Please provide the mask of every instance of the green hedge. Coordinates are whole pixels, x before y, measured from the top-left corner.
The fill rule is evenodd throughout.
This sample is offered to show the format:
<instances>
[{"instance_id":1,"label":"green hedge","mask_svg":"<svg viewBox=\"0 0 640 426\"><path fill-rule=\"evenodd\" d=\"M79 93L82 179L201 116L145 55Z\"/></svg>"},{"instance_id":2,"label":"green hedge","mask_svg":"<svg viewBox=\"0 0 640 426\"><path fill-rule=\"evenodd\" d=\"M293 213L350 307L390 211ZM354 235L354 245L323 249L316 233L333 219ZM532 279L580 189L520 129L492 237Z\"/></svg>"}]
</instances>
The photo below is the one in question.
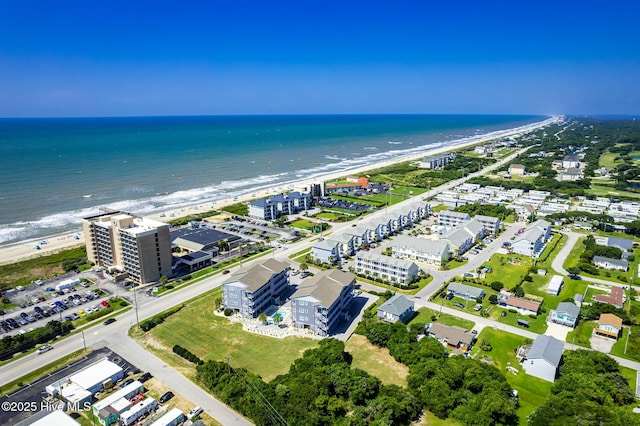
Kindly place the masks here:
<instances>
[{"instance_id":1,"label":"green hedge","mask_svg":"<svg viewBox=\"0 0 640 426\"><path fill-rule=\"evenodd\" d=\"M204 361L188 350L176 344L173 348L173 352L185 359L195 364L199 365L203 365Z\"/></svg>"},{"instance_id":2,"label":"green hedge","mask_svg":"<svg viewBox=\"0 0 640 426\"><path fill-rule=\"evenodd\" d=\"M145 320L140 323L140 328L145 332L146 332L152 329L156 326L162 323L168 317L181 310L184 306L186 305L182 304L171 309L155 315Z\"/></svg>"}]
</instances>

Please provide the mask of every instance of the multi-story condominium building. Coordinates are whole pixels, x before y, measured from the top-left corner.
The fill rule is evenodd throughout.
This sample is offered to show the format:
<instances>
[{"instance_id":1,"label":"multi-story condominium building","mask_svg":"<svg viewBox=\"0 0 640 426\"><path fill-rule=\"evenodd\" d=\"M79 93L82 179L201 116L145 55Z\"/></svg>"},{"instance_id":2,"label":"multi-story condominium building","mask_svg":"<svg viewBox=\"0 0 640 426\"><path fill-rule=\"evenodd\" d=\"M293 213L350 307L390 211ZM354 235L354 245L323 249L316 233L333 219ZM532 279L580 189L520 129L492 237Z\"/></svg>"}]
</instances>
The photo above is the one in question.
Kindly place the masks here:
<instances>
[{"instance_id":1,"label":"multi-story condominium building","mask_svg":"<svg viewBox=\"0 0 640 426\"><path fill-rule=\"evenodd\" d=\"M413 262L382 255L376 254L369 252L360 252L356 257L355 269L357 273L368 275L392 282L406 284L410 284L419 272L418 266Z\"/></svg>"},{"instance_id":2,"label":"multi-story condominium building","mask_svg":"<svg viewBox=\"0 0 640 426\"><path fill-rule=\"evenodd\" d=\"M340 257L349 257L355 254L356 250L360 247L355 243L355 238L347 233L332 235L331 240L336 241L340 243Z\"/></svg>"},{"instance_id":3,"label":"multi-story condominium building","mask_svg":"<svg viewBox=\"0 0 640 426\"><path fill-rule=\"evenodd\" d=\"M420 238L404 236L398 236L391 242L392 252L393 256L400 258L414 260L437 265L441 265L448 260L450 255L449 250L449 245L445 241L431 240Z\"/></svg>"},{"instance_id":4,"label":"multi-story condominium building","mask_svg":"<svg viewBox=\"0 0 640 426\"><path fill-rule=\"evenodd\" d=\"M305 281L305 286L298 289L291 297L291 307L293 326L300 328L306 328L321 336L329 335L334 326L342 320L349 318L349 306L353 298L353 293L355 286L355 275L339 270L333 269L320 272Z\"/></svg>"},{"instance_id":5,"label":"multi-story condominium building","mask_svg":"<svg viewBox=\"0 0 640 426\"><path fill-rule=\"evenodd\" d=\"M324 239L326 240L317 241L312 247L311 256L314 261L319 261L323 263L327 263L332 264L341 258L342 243L338 241L331 239Z\"/></svg>"},{"instance_id":6,"label":"multi-story condominium building","mask_svg":"<svg viewBox=\"0 0 640 426\"><path fill-rule=\"evenodd\" d=\"M247 318L255 318L268 307L272 304L281 304L280 298L284 296L289 286L289 264L273 259L269 259L246 270L234 273L222 286L223 304L225 309L229 308Z\"/></svg>"},{"instance_id":7,"label":"multi-story condominium building","mask_svg":"<svg viewBox=\"0 0 640 426\"><path fill-rule=\"evenodd\" d=\"M499 218L489 216L481 215L477 215L473 218L477 221L480 222L486 231L495 235L499 231L501 226L501 222Z\"/></svg>"},{"instance_id":8,"label":"multi-story condominium building","mask_svg":"<svg viewBox=\"0 0 640 426\"><path fill-rule=\"evenodd\" d=\"M83 228L86 239L87 256L90 261L99 266L127 273L132 280L142 284L159 280L161 276L172 276L172 264L171 245L168 225L164 223L145 218L136 217L122 212L111 212L89 217L83 219Z\"/></svg>"},{"instance_id":9,"label":"multi-story condominium building","mask_svg":"<svg viewBox=\"0 0 640 426\"><path fill-rule=\"evenodd\" d=\"M300 211L311 209L311 195L307 193L292 192L287 194L281 194L253 201L249 205L249 216L265 220L276 220L281 216L294 214Z\"/></svg>"},{"instance_id":10,"label":"multi-story condominium building","mask_svg":"<svg viewBox=\"0 0 640 426\"><path fill-rule=\"evenodd\" d=\"M451 253L457 255L461 255L468 251L473 245L474 239L473 235L467 230L462 227L458 227L460 228L455 228L444 234L440 237L440 241L446 242L449 245Z\"/></svg>"},{"instance_id":11,"label":"multi-story condominium building","mask_svg":"<svg viewBox=\"0 0 640 426\"><path fill-rule=\"evenodd\" d=\"M545 247L547 242L551 239L551 224L547 221L540 219L529 225L524 233L516 236L511 246L513 253L519 254L535 258L539 257Z\"/></svg>"},{"instance_id":12,"label":"multi-story condominium building","mask_svg":"<svg viewBox=\"0 0 640 426\"><path fill-rule=\"evenodd\" d=\"M457 212L447 210L443 210L438 213L438 224L442 226L450 227L454 227L463 224L471 219L470 214Z\"/></svg>"},{"instance_id":13,"label":"multi-story condominium building","mask_svg":"<svg viewBox=\"0 0 640 426\"><path fill-rule=\"evenodd\" d=\"M421 168L432 169L436 169L441 168L456 159L456 154L452 153L444 153L441 154L424 157L421 162L420 165Z\"/></svg>"}]
</instances>

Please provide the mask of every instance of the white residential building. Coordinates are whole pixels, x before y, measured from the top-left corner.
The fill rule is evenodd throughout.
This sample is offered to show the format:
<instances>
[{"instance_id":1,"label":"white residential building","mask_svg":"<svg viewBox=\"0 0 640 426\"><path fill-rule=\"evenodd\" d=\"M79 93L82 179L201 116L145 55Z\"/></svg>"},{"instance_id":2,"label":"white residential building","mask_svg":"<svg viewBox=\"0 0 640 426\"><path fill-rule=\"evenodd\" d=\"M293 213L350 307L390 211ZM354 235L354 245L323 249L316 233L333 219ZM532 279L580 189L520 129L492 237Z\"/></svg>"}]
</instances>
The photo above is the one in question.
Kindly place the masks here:
<instances>
[{"instance_id":1,"label":"white residential building","mask_svg":"<svg viewBox=\"0 0 640 426\"><path fill-rule=\"evenodd\" d=\"M457 212L447 210L443 210L438 213L438 224L442 226L450 227L454 227L463 224L471 219L470 214Z\"/></svg>"},{"instance_id":2,"label":"white residential building","mask_svg":"<svg viewBox=\"0 0 640 426\"><path fill-rule=\"evenodd\" d=\"M419 272L418 266L413 262L405 260L377 254L369 252L359 252L356 257L356 263L355 268L357 273L380 278L387 281L405 284L410 284Z\"/></svg>"},{"instance_id":3,"label":"white residential building","mask_svg":"<svg viewBox=\"0 0 640 426\"><path fill-rule=\"evenodd\" d=\"M448 260L450 255L448 243L441 241L437 241L420 238L404 236L400 236L393 239L391 244L393 256L400 258L414 260L437 265L441 265Z\"/></svg>"}]
</instances>

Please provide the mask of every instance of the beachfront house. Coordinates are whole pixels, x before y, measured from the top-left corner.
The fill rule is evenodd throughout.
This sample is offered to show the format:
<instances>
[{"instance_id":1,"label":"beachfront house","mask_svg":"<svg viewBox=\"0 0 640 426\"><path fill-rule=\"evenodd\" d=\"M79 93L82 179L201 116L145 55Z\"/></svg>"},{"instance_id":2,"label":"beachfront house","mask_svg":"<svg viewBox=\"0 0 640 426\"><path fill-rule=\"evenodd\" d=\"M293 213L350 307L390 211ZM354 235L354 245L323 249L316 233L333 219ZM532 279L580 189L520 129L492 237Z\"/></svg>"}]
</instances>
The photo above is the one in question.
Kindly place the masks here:
<instances>
[{"instance_id":1,"label":"beachfront house","mask_svg":"<svg viewBox=\"0 0 640 426\"><path fill-rule=\"evenodd\" d=\"M393 323L398 322L408 323L412 319L414 310L414 302L410 300L402 294L396 294L384 303L378 308L377 315L380 320Z\"/></svg>"},{"instance_id":2,"label":"beachfront house","mask_svg":"<svg viewBox=\"0 0 640 426\"><path fill-rule=\"evenodd\" d=\"M272 304L281 304L281 299L289 288L289 277L288 272L290 268L288 263L273 259L269 259L246 270L234 273L222 286L223 305L225 309L230 309L246 318L255 318Z\"/></svg>"},{"instance_id":3,"label":"beachfront house","mask_svg":"<svg viewBox=\"0 0 640 426\"><path fill-rule=\"evenodd\" d=\"M551 336L545 335L539 335L536 339L527 353L522 365L526 374L543 379L550 382L554 382L556 377L562 356L564 345L562 341L558 340Z\"/></svg>"},{"instance_id":4,"label":"beachfront house","mask_svg":"<svg viewBox=\"0 0 640 426\"><path fill-rule=\"evenodd\" d=\"M419 272L419 267L413 262L365 251L357 253L355 267L356 273L384 280L395 283L399 283L407 285L414 281Z\"/></svg>"},{"instance_id":5,"label":"beachfront house","mask_svg":"<svg viewBox=\"0 0 640 426\"><path fill-rule=\"evenodd\" d=\"M474 287L460 283L452 282L447 287L447 293L453 293L454 297L458 297L466 300L475 301L479 299L484 298L485 294L484 290L480 288Z\"/></svg>"},{"instance_id":6,"label":"beachfront house","mask_svg":"<svg viewBox=\"0 0 640 426\"><path fill-rule=\"evenodd\" d=\"M422 238L404 236L398 236L391 241L392 255L399 258L413 260L423 262L440 266L448 260L450 255L449 250L449 245L446 241L430 240Z\"/></svg>"},{"instance_id":7,"label":"beachfront house","mask_svg":"<svg viewBox=\"0 0 640 426\"><path fill-rule=\"evenodd\" d=\"M341 245L343 244L338 241L331 239L323 239L325 240L320 240L313 244L310 255L314 262L319 262L324 263L333 264L341 258Z\"/></svg>"},{"instance_id":8,"label":"beachfront house","mask_svg":"<svg viewBox=\"0 0 640 426\"><path fill-rule=\"evenodd\" d=\"M547 242L551 239L551 223L541 219L530 224L522 234L516 236L511 246L511 251L516 254L519 254L535 258L539 257L543 252Z\"/></svg>"},{"instance_id":9,"label":"beachfront house","mask_svg":"<svg viewBox=\"0 0 640 426\"><path fill-rule=\"evenodd\" d=\"M555 310L551 310L548 319L551 322L573 328L575 328L578 320L578 316L580 308L575 304L571 302L561 302Z\"/></svg>"},{"instance_id":10,"label":"beachfront house","mask_svg":"<svg viewBox=\"0 0 640 426\"><path fill-rule=\"evenodd\" d=\"M594 265L608 270L616 270L627 271L629 267L629 263L627 260L617 259L610 258L601 256L594 256L593 261Z\"/></svg>"},{"instance_id":11,"label":"beachfront house","mask_svg":"<svg viewBox=\"0 0 640 426\"><path fill-rule=\"evenodd\" d=\"M622 332L623 323L621 318L613 314L608 313L604 313L600 315L598 323L598 327L593 330L596 334L615 339L617 340L620 336Z\"/></svg>"},{"instance_id":12,"label":"beachfront house","mask_svg":"<svg viewBox=\"0 0 640 426\"><path fill-rule=\"evenodd\" d=\"M321 336L328 336L337 324L342 320L350 320L349 308L353 298L353 292L355 284L355 275L335 269L321 271L305 281L305 285L297 290L291 297L291 307L293 326L308 329Z\"/></svg>"},{"instance_id":13,"label":"beachfront house","mask_svg":"<svg viewBox=\"0 0 640 426\"><path fill-rule=\"evenodd\" d=\"M419 165L420 168L433 169L439 169L443 167L456 158L456 153L442 153L438 154L429 156L424 156Z\"/></svg>"}]
</instances>

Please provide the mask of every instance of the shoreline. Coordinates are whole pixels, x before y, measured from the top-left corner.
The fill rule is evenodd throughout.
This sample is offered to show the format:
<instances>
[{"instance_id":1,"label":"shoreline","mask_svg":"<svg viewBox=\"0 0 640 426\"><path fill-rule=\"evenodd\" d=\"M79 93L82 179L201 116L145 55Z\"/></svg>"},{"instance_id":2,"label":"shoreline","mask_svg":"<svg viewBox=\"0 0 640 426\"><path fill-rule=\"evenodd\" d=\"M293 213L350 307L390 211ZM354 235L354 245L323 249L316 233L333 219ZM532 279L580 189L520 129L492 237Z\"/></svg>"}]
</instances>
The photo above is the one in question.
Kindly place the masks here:
<instances>
[{"instance_id":1,"label":"shoreline","mask_svg":"<svg viewBox=\"0 0 640 426\"><path fill-rule=\"evenodd\" d=\"M163 221L220 209L233 204L245 202L258 198L262 198L285 191L294 186L312 182L333 180L351 174L357 174L391 165L408 161L414 161L428 155L434 155L480 144L499 138L533 131L559 120L560 116L552 116L542 121L514 128L490 132L486 134L468 137L455 141L450 141L451 145L438 147L418 154L413 154L348 169L344 169L314 177L302 178L289 182L282 182L258 191L249 191L245 194L218 200L201 201L195 204L189 204L176 209L159 211L145 216L158 221ZM67 232L46 237L16 242L0 248L0 265L12 263L57 252L85 244L84 236L80 228L75 232ZM39 244L42 240L47 240L47 244ZM40 246L40 250L35 249L36 244Z\"/></svg>"}]
</instances>

